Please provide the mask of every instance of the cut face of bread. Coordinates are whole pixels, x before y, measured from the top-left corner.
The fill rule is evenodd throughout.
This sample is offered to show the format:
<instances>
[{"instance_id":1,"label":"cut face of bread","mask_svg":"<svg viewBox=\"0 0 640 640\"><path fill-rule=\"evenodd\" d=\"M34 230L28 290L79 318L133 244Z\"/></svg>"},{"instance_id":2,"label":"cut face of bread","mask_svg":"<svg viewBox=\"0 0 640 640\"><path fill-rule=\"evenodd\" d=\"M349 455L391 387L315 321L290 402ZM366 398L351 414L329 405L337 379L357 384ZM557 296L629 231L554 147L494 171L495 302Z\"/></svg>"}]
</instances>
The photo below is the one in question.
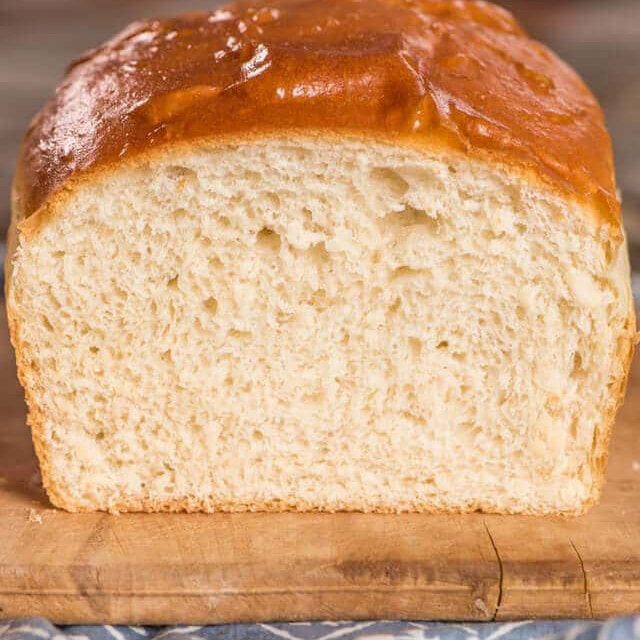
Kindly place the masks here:
<instances>
[{"instance_id":1,"label":"cut face of bread","mask_svg":"<svg viewBox=\"0 0 640 640\"><path fill-rule=\"evenodd\" d=\"M71 510L255 510L266 509L400 511L578 512L596 498L601 481L609 432L625 376L632 335L626 252L587 211L527 177L464 156L350 137L283 135L251 141L178 145L98 173L69 190L42 219L24 229L14 256L8 305L32 426L46 485L54 502Z\"/></svg>"}]
</instances>

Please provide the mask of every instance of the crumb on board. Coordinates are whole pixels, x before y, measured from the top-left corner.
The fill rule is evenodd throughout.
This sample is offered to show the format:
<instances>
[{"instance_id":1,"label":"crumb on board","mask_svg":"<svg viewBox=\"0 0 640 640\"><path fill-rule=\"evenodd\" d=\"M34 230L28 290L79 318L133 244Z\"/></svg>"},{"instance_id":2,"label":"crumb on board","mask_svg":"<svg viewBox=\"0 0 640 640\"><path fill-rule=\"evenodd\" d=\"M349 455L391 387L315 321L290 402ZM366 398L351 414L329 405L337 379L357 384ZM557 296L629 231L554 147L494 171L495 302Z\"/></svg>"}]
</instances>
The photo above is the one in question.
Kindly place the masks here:
<instances>
[{"instance_id":1,"label":"crumb on board","mask_svg":"<svg viewBox=\"0 0 640 640\"><path fill-rule=\"evenodd\" d=\"M488 617L489 613L486 604L481 598L477 598L474 602L475 607L481 612Z\"/></svg>"},{"instance_id":2,"label":"crumb on board","mask_svg":"<svg viewBox=\"0 0 640 640\"><path fill-rule=\"evenodd\" d=\"M40 524L43 520L42 516L39 512L32 508L30 508L29 511L28 518L30 522Z\"/></svg>"},{"instance_id":3,"label":"crumb on board","mask_svg":"<svg viewBox=\"0 0 640 640\"><path fill-rule=\"evenodd\" d=\"M0 486L5 486L8 484L8 480L6 477L2 476L0 476Z\"/></svg>"},{"instance_id":4,"label":"crumb on board","mask_svg":"<svg viewBox=\"0 0 640 640\"><path fill-rule=\"evenodd\" d=\"M635 459L632 463L632 470L635 472L640 471L640 462L636 460Z\"/></svg>"}]
</instances>

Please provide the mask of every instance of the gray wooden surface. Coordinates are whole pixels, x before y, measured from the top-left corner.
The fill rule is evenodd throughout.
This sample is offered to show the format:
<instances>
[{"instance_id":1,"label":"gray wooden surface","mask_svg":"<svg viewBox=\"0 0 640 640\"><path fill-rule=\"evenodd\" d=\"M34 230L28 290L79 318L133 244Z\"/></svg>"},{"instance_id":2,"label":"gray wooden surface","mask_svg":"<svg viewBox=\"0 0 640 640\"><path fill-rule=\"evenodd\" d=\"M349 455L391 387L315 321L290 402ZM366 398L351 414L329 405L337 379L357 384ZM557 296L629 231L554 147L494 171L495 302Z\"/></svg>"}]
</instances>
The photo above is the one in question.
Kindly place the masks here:
<instances>
[{"instance_id":1,"label":"gray wooden surface","mask_svg":"<svg viewBox=\"0 0 640 640\"><path fill-rule=\"evenodd\" d=\"M69 60L108 37L134 19L198 9L210 9L221 2L214 0L0 0L0 233L6 228L9 212L9 187L19 143L30 119L45 100L62 74ZM501 0L503 4L515 12L531 33L548 44L579 70L603 104L614 140L619 184L623 193L626 223L632 246L632 262L640 271L640 0Z\"/></svg>"}]
</instances>

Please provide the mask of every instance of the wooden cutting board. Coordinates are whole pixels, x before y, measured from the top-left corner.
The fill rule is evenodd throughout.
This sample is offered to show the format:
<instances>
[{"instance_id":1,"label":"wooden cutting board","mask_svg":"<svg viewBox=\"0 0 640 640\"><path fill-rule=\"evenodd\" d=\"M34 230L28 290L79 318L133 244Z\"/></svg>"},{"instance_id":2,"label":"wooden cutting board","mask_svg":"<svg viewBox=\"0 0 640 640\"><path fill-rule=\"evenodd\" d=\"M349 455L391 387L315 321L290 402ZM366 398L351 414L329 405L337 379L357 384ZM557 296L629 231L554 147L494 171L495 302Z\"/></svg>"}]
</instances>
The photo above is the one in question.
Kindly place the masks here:
<instances>
[{"instance_id":1,"label":"wooden cutting board","mask_svg":"<svg viewBox=\"0 0 640 640\"><path fill-rule=\"evenodd\" d=\"M15 380L13 358L2 320L0 332L0 619L42 614L57 623L204 623L243 621L381 618L482 620L539 617L603 617L640 612L640 364L636 361L627 399L616 427L604 498L587 516L576 519L488 516L476 514L462 516L331 514L134 514L115 516L100 514L70 514L51 508L41 487L27 429L21 392Z\"/></svg>"}]
</instances>

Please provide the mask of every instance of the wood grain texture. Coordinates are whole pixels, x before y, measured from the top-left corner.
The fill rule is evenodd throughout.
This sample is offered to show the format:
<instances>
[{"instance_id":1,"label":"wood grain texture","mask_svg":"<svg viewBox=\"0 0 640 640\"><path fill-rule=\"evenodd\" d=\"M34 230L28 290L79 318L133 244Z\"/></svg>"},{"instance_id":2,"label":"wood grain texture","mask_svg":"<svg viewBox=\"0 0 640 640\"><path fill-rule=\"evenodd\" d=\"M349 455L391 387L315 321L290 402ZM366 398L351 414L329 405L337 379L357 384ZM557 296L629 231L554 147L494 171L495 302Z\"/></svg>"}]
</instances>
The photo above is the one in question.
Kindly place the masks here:
<instances>
[{"instance_id":1,"label":"wood grain texture","mask_svg":"<svg viewBox=\"0 0 640 640\"><path fill-rule=\"evenodd\" d=\"M131 514L119 516L100 514L70 514L51 508L39 484L37 472L3 319L0 330L0 619L41 614L56 623L209 623L234 621L391 618L483 620L540 617L602 617L640 612L640 365L636 362L626 404L619 415L603 502L586 516L572 520L474 515L461 516L332 514Z\"/></svg>"}]
</instances>

